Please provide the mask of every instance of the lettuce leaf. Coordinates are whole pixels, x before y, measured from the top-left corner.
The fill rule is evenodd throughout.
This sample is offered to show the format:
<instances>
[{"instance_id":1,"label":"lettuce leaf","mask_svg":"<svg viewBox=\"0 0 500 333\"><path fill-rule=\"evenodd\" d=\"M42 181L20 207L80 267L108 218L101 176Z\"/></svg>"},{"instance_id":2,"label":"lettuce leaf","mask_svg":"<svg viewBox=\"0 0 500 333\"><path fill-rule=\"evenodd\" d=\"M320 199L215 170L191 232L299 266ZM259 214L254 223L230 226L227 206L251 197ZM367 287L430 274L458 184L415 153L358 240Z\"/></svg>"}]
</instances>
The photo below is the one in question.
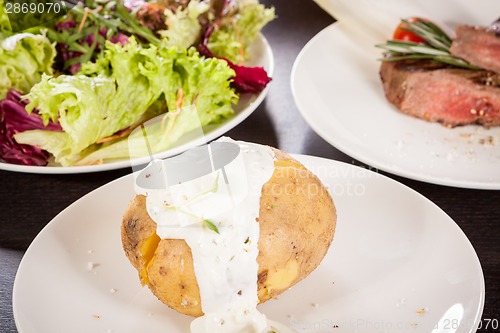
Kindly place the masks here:
<instances>
[{"instance_id":1,"label":"lettuce leaf","mask_svg":"<svg viewBox=\"0 0 500 333\"><path fill-rule=\"evenodd\" d=\"M267 8L256 0L243 0L238 3L238 9L237 14L233 16L223 17L223 22L219 26L212 34L208 43L208 46L212 53L218 57L226 58L237 64L241 64L249 57L249 47L257 37L259 33L264 26L275 18L275 11L273 7Z\"/></svg>"},{"instance_id":2,"label":"lettuce leaf","mask_svg":"<svg viewBox=\"0 0 500 333\"><path fill-rule=\"evenodd\" d=\"M44 35L33 34L29 33L23 33L10 36L0 40L0 100L4 99L10 89L15 89L23 93L27 93L33 85L40 81L42 74L53 74L52 66L56 53L54 46L50 42Z\"/></svg>"},{"instance_id":3,"label":"lettuce leaf","mask_svg":"<svg viewBox=\"0 0 500 333\"><path fill-rule=\"evenodd\" d=\"M171 117L168 113L148 121L141 127L136 128L129 136L116 141L97 149L94 147L89 148L86 155L76 164L81 165L86 165L95 163L97 161L106 161L119 160L127 158L136 158L148 156L149 152L156 154L170 147L180 139L184 135L192 133L200 134L201 127L199 113L194 104L183 108L176 117ZM199 139L195 135L191 139Z\"/></svg>"},{"instance_id":4,"label":"lettuce leaf","mask_svg":"<svg viewBox=\"0 0 500 333\"><path fill-rule=\"evenodd\" d=\"M56 77L44 76L41 82L33 87L27 97L30 102L26 108L29 113L36 108L44 121L58 121L63 129L64 133L55 133L39 130L15 134L16 141L26 144L38 145L53 154L57 162L65 166L74 164L80 157L80 153L89 146L139 121L159 95L161 91L158 83L154 86L148 76L160 75L167 78L170 73L159 71L169 66L157 66L160 61L156 56L156 48L143 49L132 39L129 44L123 46L109 42L103 59L96 64L89 65L78 75L63 75Z\"/></svg>"},{"instance_id":5,"label":"lettuce leaf","mask_svg":"<svg viewBox=\"0 0 500 333\"><path fill-rule=\"evenodd\" d=\"M18 143L38 146L54 155L57 161L63 165L70 165L81 151L98 140L114 133L124 125L119 122L120 116L116 117L112 114L114 110L109 110L107 105L118 93L114 80L106 77L91 78L83 75L71 76L63 75L55 78L44 75L41 82L33 87L28 96L30 102L26 108L28 112L32 112L36 107L45 124L50 120L59 122L65 132L59 132L40 130L32 130L19 133L14 136Z\"/></svg>"},{"instance_id":6,"label":"lettuce leaf","mask_svg":"<svg viewBox=\"0 0 500 333\"><path fill-rule=\"evenodd\" d=\"M63 133L39 130L28 131L16 134L15 138L19 143L37 145L53 154L56 162L65 166L90 163L113 157L109 153L115 148L110 148L118 139L113 138L121 131L132 130L144 121L155 117L167 107L172 120L182 113L181 107L195 104L201 122L205 124L216 121L233 113L232 105L239 99L229 85L234 73L223 60L202 58L195 50L181 51L173 48L150 46L142 47L132 37L126 45L107 43L103 56L94 63L86 63L79 74L74 76L62 75L58 77L43 76L42 81L33 87L27 97L30 102L26 108L29 113L36 108L44 121L58 121L63 129ZM163 145L154 148L160 151L174 140L178 133L189 130L190 125L174 121L175 126L158 130L159 135L169 137L161 141ZM120 151L120 158L128 158L128 149Z\"/></svg>"},{"instance_id":7,"label":"lettuce leaf","mask_svg":"<svg viewBox=\"0 0 500 333\"><path fill-rule=\"evenodd\" d=\"M175 47L181 49L187 49L195 44L200 37L202 28L198 18L202 14L208 11L210 5L206 2L203 2L199 0L191 0L185 9L179 7L175 12L168 8L165 11L167 30L160 30L158 32L162 38L162 43L168 47Z\"/></svg>"},{"instance_id":8,"label":"lettuce leaf","mask_svg":"<svg viewBox=\"0 0 500 333\"><path fill-rule=\"evenodd\" d=\"M202 127L212 123L218 122L234 113L232 105L237 103L239 97L230 87L231 79L234 75L234 71L228 67L225 61L214 58L206 59L200 56L193 48L184 53L176 51L177 55L174 66L177 81L170 80L170 85L163 78L163 88L162 92L170 111L151 120L143 125L146 135L146 139L143 131L137 130L129 136L103 146L99 149L90 151L78 164L88 164L96 161L147 156L149 152L146 143L150 146L152 153L158 153L169 148L184 135L191 133L198 135L203 135ZM158 56L163 57L168 56L173 49L159 49Z\"/></svg>"}]
</instances>

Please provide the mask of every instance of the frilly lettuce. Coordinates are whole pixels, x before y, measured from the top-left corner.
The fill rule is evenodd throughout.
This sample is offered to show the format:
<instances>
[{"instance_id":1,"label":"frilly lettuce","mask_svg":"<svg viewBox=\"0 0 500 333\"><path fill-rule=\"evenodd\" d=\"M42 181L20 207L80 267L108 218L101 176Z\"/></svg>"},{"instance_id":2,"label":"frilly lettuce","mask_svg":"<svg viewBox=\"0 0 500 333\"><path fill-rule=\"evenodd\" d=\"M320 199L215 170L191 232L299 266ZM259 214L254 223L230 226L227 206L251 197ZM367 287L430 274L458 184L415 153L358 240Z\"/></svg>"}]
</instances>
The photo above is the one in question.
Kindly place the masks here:
<instances>
[{"instance_id":1,"label":"frilly lettuce","mask_svg":"<svg viewBox=\"0 0 500 333\"><path fill-rule=\"evenodd\" d=\"M160 79L158 83L163 85L161 100L165 99L170 111L155 118L144 124L145 139L144 134L141 130L137 130L128 137L103 146L99 149L89 153L77 164L86 164L101 160L112 159L121 159L129 157L141 157L149 154L145 143L149 144L152 153L156 153L166 150L183 136L191 132L202 135L202 126L217 122L233 114L232 104L237 103L238 97L230 87L230 78L234 76L234 71L228 67L226 62L215 58L207 59L201 57L193 48L186 53L177 51L174 66L174 75L170 80ZM168 57L174 50L160 48L158 52L158 57Z\"/></svg>"},{"instance_id":2,"label":"frilly lettuce","mask_svg":"<svg viewBox=\"0 0 500 333\"><path fill-rule=\"evenodd\" d=\"M275 11L273 7L267 8L256 0L241 0L228 4L227 14L219 18L223 21L215 23L216 28L209 40L208 47L215 56L228 59L233 62L241 64L249 58L249 47L254 41L264 26L275 18ZM184 49L196 45L202 34L202 26L199 19L203 15L207 16L204 20L214 20L211 6L207 1L199 0L191 0L185 8L179 7L174 10L167 8L165 12L167 29L159 31L164 45Z\"/></svg>"},{"instance_id":3,"label":"frilly lettuce","mask_svg":"<svg viewBox=\"0 0 500 333\"><path fill-rule=\"evenodd\" d=\"M196 43L201 34L201 26L198 19L200 15L208 11L209 7L209 3L196 0L191 0L185 9L179 7L175 12L168 8L165 11L167 30L162 30L158 32L162 38L162 42L168 47L176 47L182 49L187 49Z\"/></svg>"},{"instance_id":4,"label":"frilly lettuce","mask_svg":"<svg viewBox=\"0 0 500 333\"><path fill-rule=\"evenodd\" d=\"M107 140L119 131L131 130L145 120L155 117L161 112L161 105L167 105L169 117L174 120L182 115L182 108L177 112L180 105L187 107L195 105L200 123L205 124L216 121L233 113L232 104L237 102L238 97L230 87L230 80L235 74L223 60L202 58L195 50L181 51L171 48L153 46L141 47L132 37L129 43L123 46L108 42L103 57L96 62L84 65L79 75L54 77L44 76L41 82L33 87L27 97L30 102L27 108L29 112L36 108L44 121L58 121L65 132L58 132L39 130L28 131L16 134L15 138L19 143L37 145L53 154L56 161L64 166L90 163L103 159L128 157L128 148L123 148L123 139ZM168 137L160 141L155 150L165 150L173 140L192 128L189 122L169 129L161 126L154 132L159 137Z\"/></svg>"},{"instance_id":5,"label":"frilly lettuce","mask_svg":"<svg viewBox=\"0 0 500 333\"><path fill-rule=\"evenodd\" d=\"M44 75L41 82L33 87L28 97L30 101L26 109L30 112L37 107L44 122L48 123L49 119L59 122L64 132L40 130L31 130L16 134L15 138L18 143L38 146L54 155L57 161L63 165L68 165L72 164L80 152L98 140L114 133L124 125L119 121L120 115L113 116L114 110L109 110L109 103L118 93L114 80L106 77L98 77L92 78L82 75L72 76L62 75L55 78Z\"/></svg>"},{"instance_id":6,"label":"frilly lettuce","mask_svg":"<svg viewBox=\"0 0 500 333\"><path fill-rule=\"evenodd\" d=\"M226 58L237 64L242 64L248 57L249 47L257 37L260 31L264 26L275 18L275 11L273 7L267 8L256 0L243 0L238 2L238 8L237 13L233 16L224 17L223 20L228 20L231 22L226 22L220 25L220 28L215 30L211 36L208 45L213 54L217 56Z\"/></svg>"},{"instance_id":7,"label":"frilly lettuce","mask_svg":"<svg viewBox=\"0 0 500 333\"><path fill-rule=\"evenodd\" d=\"M52 67L56 54L55 48L47 38L43 35L27 33L23 33L0 39L0 100L5 99L7 92L11 89L15 89L24 93L28 92L35 83L39 82L43 73L52 74ZM7 36L4 34L0 34L0 36Z\"/></svg>"}]
</instances>

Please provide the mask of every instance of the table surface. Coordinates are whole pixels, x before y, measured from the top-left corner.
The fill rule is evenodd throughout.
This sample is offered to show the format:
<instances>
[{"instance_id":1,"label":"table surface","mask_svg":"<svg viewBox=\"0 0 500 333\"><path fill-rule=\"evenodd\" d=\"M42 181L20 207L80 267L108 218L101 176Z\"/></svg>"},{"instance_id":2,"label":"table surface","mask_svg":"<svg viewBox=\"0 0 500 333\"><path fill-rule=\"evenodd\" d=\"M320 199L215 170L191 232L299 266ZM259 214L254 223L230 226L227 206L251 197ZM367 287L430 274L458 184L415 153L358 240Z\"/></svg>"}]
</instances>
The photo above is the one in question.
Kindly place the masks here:
<instances>
[{"instance_id":1,"label":"table surface","mask_svg":"<svg viewBox=\"0 0 500 333\"><path fill-rule=\"evenodd\" d=\"M265 28L264 33L273 49L276 65L271 88L267 97L260 107L242 123L226 134L232 138L275 146L287 152L320 156L361 166L368 167L337 150L317 135L302 118L295 106L290 86L291 69L298 53L311 38L324 28L333 23L334 19L323 11L312 0L275 0L260 2L275 6L278 18ZM119 170L77 175L42 175L0 171L0 201L2 216L0 223L0 332L17 332L12 312L12 289L17 269L24 252L43 227L64 208L90 191L131 172L128 168ZM406 179L380 172L414 189L441 207L463 230L476 250L484 272L486 292L483 320L500 320L500 191L471 190L441 186Z\"/></svg>"}]
</instances>

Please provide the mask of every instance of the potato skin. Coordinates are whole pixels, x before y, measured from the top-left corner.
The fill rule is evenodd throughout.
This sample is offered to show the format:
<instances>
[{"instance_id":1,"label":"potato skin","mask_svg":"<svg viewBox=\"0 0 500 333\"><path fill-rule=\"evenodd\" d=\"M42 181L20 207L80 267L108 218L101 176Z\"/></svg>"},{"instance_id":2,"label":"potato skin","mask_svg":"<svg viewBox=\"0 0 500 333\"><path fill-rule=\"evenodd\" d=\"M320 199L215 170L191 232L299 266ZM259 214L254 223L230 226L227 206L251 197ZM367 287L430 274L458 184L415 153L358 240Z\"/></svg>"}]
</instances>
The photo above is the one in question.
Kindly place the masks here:
<instances>
[{"instance_id":1,"label":"potato skin","mask_svg":"<svg viewBox=\"0 0 500 333\"><path fill-rule=\"evenodd\" d=\"M263 186L258 220L260 229L258 264L258 296L261 303L280 294L304 278L318 266L328 250L333 239L336 222L336 211L332 198L320 180L298 162L285 153L278 150L274 150L276 156L275 169L271 179ZM158 246L151 261L143 255L143 244L155 234L156 224L146 212L145 197L138 194L131 202L124 216L122 227L122 239L125 252L132 265L138 270L142 281L165 304L181 313L195 317L203 315L201 304L199 289L194 271L193 261L190 248L184 240L165 239L159 240ZM147 278L142 277L140 272L146 264Z\"/></svg>"},{"instance_id":2,"label":"potato skin","mask_svg":"<svg viewBox=\"0 0 500 333\"><path fill-rule=\"evenodd\" d=\"M257 260L259 267L258 296L261 303L280 294L307 276L318 266L328 250L333 239L336 222L336 210L332 199L328 191L317 177L289 155L277 150L275 152L278 161L275 165L275 172L269 181L263 186L260 204L259 219L260 226L259 253ZM293 276L294 270L289 269L291 263L298 264L297 274ZM286 283L275 283L272 278L276 275Z\"/></svg>"},{"instance_id":3,"label":"potato skin","mask_svg":"<svg viewBox=\"0 0 500 333\"><path fill-rule=\"evenodd\" d=\"M138 195L131 201L123 218L121 229L122 245L127 257L133 266L139 271L147 263L140 250L140 245L147 239L156 233L156 224L149 216L146 210L146 196Z\"/></svg>"}]
</instances>

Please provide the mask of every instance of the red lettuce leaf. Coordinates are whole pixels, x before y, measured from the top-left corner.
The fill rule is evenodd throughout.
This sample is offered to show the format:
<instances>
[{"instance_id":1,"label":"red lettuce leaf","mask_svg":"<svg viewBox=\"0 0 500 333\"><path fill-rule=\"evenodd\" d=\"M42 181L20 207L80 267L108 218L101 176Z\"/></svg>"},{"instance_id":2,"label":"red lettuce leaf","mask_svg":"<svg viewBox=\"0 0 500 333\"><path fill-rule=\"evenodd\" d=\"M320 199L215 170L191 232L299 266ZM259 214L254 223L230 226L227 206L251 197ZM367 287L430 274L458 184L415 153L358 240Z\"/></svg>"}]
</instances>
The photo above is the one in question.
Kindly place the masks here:
<instances>
[{"instance_id":1,"label":"red lettuce leaf","mask_svg":"<svg viewBox=\"0 0 500 333\"><path fill-rule=\"evenodd\" d=\"M236 75L232 84L237 91L241 93L250 93L254 94L259 93L264 89L271 80L271 78L267 74L263 67L251 67L235 65L235 64L224 58L223 59L227 61L229 66L235 71Z\"/></svg>"},{"instance_id":2,"label":"red lettuce leaf","mask_svg":"<svg viewBox=\"0 0 500 333\"><path fill-rule=\"evenodd\" d=\"M6 99L0 101L0 158L9 163L25 165L43 166L48 163L49 153L35 146L19 144L15 141L14 136L17 133L29 130L40 129L58 131L62 131L61 125L50 122L46 127L36 110L30 114L25 109L27 102L22 100L21 94L16 91L12 90L8 92Z\"/></svg>"},{"instance_id":3,"label":"red lettuce leaf","mask_svg":"<svg viewBox=\"0 0 500 333\"><path fill-rule=\"evenodd\" d=\"M215 56L208 47L208 41L216 26L212 24L204 27L201 40L197 50L206 57L210 58L214 57L225 60L228 64L235 72L235 76L232 83L233 88L240 93L250 93L254 94L259 93L264 89L271 80L271 79L267 74L263 67L252 67L236 65L228 59Z\"/></svg>"}]
</instances>

